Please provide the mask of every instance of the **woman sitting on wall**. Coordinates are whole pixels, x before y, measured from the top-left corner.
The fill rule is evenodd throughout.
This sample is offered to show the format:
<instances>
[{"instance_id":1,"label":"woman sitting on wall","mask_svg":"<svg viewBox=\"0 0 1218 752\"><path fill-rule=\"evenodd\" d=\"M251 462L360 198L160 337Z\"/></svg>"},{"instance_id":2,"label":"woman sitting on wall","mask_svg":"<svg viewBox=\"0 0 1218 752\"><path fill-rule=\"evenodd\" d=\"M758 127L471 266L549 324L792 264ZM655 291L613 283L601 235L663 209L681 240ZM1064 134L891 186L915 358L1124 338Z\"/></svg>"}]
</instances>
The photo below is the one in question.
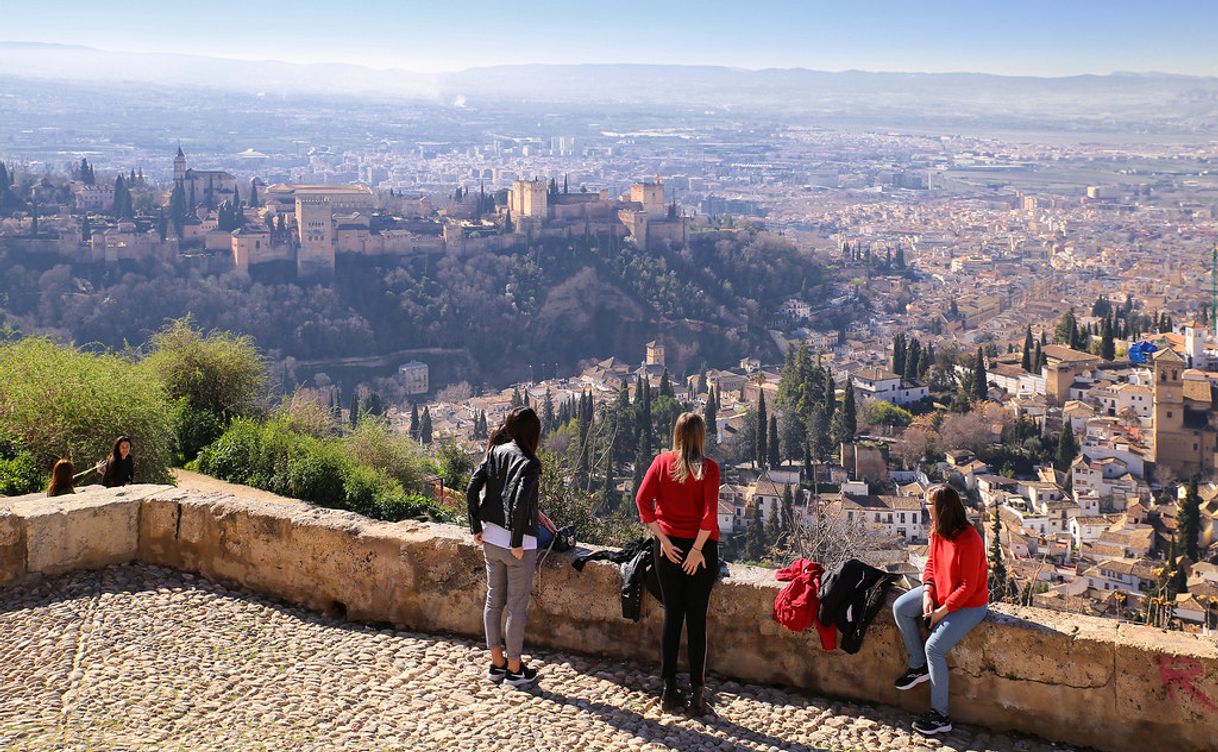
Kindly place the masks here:
<instances>
[{"instance_id":1,"label":"woman sitting on wall","mask_svg":"<svg viewBox=\"0 0 1218 752\"><path fill-rule=\"evenodd\" d=\"M931 524L930 542L927 561L923 574L923 585L902 595L893 606L894 616L908 652L908 670L894 682L897 689L906 690L926 681L931 682L931 712L913 723L914 730L926 735L951 732L953 728L949 715L948 669L945 656L963 637L985 618L988 602L987 565L984 544L980 535L969 523L961 498L955 489L945 484L930 488L927 495ZM930 634L924 645L919 630L920 621L928 625Z\"/></svg>"},{"instance_id":2,"label":"woman sitting on wall","mask_svg":"<svg viewBox=\"0 0 1218 752\"><path fill-rule=\"evenodd\" d=\"M123 434L114 441L110 456L106 459L97 463L95 470L102 475L102 484L108 488L127 485L134 482L134 462L131 454L132 446L131 438Z\"/></svg>"}]
</instances>

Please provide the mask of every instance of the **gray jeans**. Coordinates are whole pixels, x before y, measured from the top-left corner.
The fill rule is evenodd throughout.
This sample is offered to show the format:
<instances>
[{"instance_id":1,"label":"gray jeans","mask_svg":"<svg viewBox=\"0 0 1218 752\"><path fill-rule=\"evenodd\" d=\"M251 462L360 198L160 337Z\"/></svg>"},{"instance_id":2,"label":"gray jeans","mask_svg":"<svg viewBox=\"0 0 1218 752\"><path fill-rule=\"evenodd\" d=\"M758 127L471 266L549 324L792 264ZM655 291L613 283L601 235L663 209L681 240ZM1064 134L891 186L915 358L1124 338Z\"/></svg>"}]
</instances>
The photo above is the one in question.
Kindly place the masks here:
<instances>
[{"instance_id":1,"label":"gray jeans","mask_svg":"<svg viewBox=\"0 0 1218 752\"><path fill-rule=\"evenodd\" d=\"M488 648L504 647L507 660L519 660L522 652L533 576L536 569L538 550L525 550L523 559L517 560L507 548L485 542L483 546L487 572L487 593L484 611L484 623ZM506 610L506 629L502 627L504 610Z\"/></svg>"}]
</instances>

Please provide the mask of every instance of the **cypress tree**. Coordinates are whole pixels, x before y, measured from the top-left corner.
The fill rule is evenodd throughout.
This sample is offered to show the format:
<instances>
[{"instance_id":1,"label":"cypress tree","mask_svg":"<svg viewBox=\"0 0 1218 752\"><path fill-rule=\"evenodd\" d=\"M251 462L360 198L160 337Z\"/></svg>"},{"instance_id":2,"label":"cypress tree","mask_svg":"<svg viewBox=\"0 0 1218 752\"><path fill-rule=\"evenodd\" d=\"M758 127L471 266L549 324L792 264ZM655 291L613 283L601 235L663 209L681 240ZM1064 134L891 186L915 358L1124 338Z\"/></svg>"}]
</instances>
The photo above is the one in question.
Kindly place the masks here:
<instances>
[{"instance_id":1,"label":"cypress tree","mask_svg":"<svg viewBox=\"0 0 1218 752\"><path fill-rule=\"evenodd\" d=\"M1078 445L1072 429L1068 421L1060 434L1055 455L1055 466L1059 471L1066 472L1078 454Z\"/></svg>"},{"instance_id":2,"label":"cypress tree","mask_svg":"<svg viewBox=\"0 0 1218 752\"><path fill-rule=\"evenodd\" d=\"M353 391L351 400L349 420L351 428L355 428L358 424L359 412L359 402L358 393Z\"/></svg>"},{"instance_id":3,"label":"cypress tree","mask_svg":"<svg viewBox=\"0 0 1218 752\"><path fill-rule=\"evenodd\" d=\"M419 442L425 445L431 445L433 437L433 427L429 407L425 407L420 419L419 430Z\"/></svg>"},{"instance_id":4,"label":"cypress tree","mask_svg":"<svg viewBox=\"0 0 1218 752\"><path fill-rule=\"evenodd\" d=\"M1045 365L1045 356L1043 355L1041 343L1037 341L1035 348L1032 373L1040 374Z\"/></svg>"},{"instance_id":5,"label":"cypress tree","mask_svg":"<svg viewBox=\"0 0 1218 752\"><path fill-rule=\"evenodd\" d=\"M1027 325L1021 360L1021 368L1027 372L1033 372L1033 365L1032 361L1033 355L1033 337L1030 326L1031 325Z\"/></svg>"},{"instance_id":6,"label":"cypress tree","mask_svg":"<svg viewBox=\"0 0 1218 752\"><path fill-rule=\"evenodd\" d=\"M1100 354L1103 359L1110 362L1115 359L1115 345L1113 331L1110 322L1108 318L1104 318L1102 326Z\"/></svg>"},{"instance_id":7,"label":"cypress tree","mask_svg":"<svg viewBox=\"0 0 1218 752\"><path fill-rule=\"evenodd\" d=\"M1002 526L1000 512L995 507L993 523L991 529L991 538L989 556L989 587L991 600L1001 601L1007 596L1009 587L1009 580L1006 568L1001 541L1001 534Z\"/></svg>"},{"instance_id":8,"label":"cypress tree","mask_svg":"<svg viewBox=\"0 0 1218 752\"><path fill-rule=\"evenodd\" d=\"M754 503L753 512L747 528L744 549L744 558L754 562L762 560L766 554L766 547L764 539L764 525L760 503Z\"/></svg>"},{"instance_id":9,"label":"cypress tree","mask_svg":"<svg viewBox=\"0 0 1218 752\"><path fill-rule=\"evenodd\" d=\"M919 364L921 359L921 343L916 338L910 339L906 354L904 371L899 373L906 381L911 382L917 380Z\"/></svg>"},{"instance_id":10,"label":"cypress tree","mask_svg":"<svg viewBox=\"0 0 1218 752\"><path fill-rule=\"evenodd\" d=\"M418 441L420 437L420 418L416 403L412 402L411 409L409 427L409 436L416 441Z\"/></svg>"},{"instance_id":11,"label":"cypress tree","mask_svg":"<svg viewBox=\"0 0 1218 752\"><path fill-rule=\"evenodd\" d=\"M898 375L902 375L905 372L906 354L905 334L899 333L894 337L893 344L892 367L893 372Z\"/></svg>"},{"instance_id":12,"label":"cypress tree","mask_svg":"<svg viewBox=\"0 0 1218 752\"><path fill-rule=\"evenodd\" d=\"M1199 558L1199 544L1198 540L1201 527L1200 500L1198 492L1198 482L1195 475L1188 481L1186 495L1180 506L1177 529L1178 549L1193 562L1197 562Z\"/></svg>"},{"instance_id":13,"label":"cypress tree","mask_svg":"<svg viewBox=\"0 0 1218 752\"><path fill-rule=\"evenodd\" d=\"M768 426L767 446L768 450L767 459L767 465L771 468L778 468L781 464L781 457L778 433L777 420L775 416L770 416Z\"/></svg>"},{"instance_id":14,"label":"cypress tree","mask_svg":"<svg viewBox=\"0 0 1218 752\"><path fill-rule=\"evenodd\" d=\"M834 379L830 370L827 367L824 371L824 379L822 403L826 420L831 420L836 410L837 403L836 392L836 385ZM850 384L851 379L847 378L847 384Z\"/></svg>"},{"instance_id":15,"label":"cypress tree","mask_svg":"<svg viewBox=\"0 0 1218 752\"><path fill-rule=\"evenodd\" d=\"M82 217L81 228L81 239L86 242L91 239L91 227L88 214L87 213Z\"/></svg>"},{"instance_id":16,"label":"cypress tree","mask_svg":"<svg viewBox=\"0 0 1218 752\"><path fill-rule=\"evenodd\" d=\"M552 395L549 387L547 387L545 393L542 406L542 411L541 420L543 432L547 433L555 428L556 418Z\"/></svg>"},{"instance_id":17,"label":"cypress tree","mask_svg":"<svg viewBox=\"0 0 1218 752\"><path fill-rule=\"evenodd\" d=\"M984 401L988 395L988 385L983 350L979 347L977 351L973 372L973 398L977 401Z\"/></svg>"},{"instance_id":18,"label":"cypress tree","mask_svg":"<svg viewBox=\"0 0 1218 752\"><path fill-rule=\"evenodd\" d=\"M759 398L757 412L754 422L755 428L755 440L754 463L764 468L768 459L767 432L768 420L764 395L764 390L759 389Z\"/></svg>"},{"instance_id":19,"label":"cypress tree","mask_svg":"<svg viewBox=\"0 0 1218 752\"><path fill-rule=\"evenodd\" d=\"M257 189L257 183L251 183L251 188L249 200L249 205L253 208L260 208L260 204Z\"/></svg>"},{"instance_id":20,"label":"cypress tree","mask_svg":"<svg viewBox=\"0 0 1218 752\"><path fill-rule=\"evenodd\" d=\"M674 393L667 368L665 368L662 374L659 389L659 395L661 396L674 397Z\"/></svg>"},{"instance_id":21,"label":"cypress tree","mask_svg":"<svg viewBox=\"0 0 1218 752\"><path fill-rule=\"evenodd\" d=\"M717 409L713 387L706 400L704 411L704 421L706 425L706 430L708 438L712 437L717 441L718 437L717 430Z\"/></svg>"}]
</instances>

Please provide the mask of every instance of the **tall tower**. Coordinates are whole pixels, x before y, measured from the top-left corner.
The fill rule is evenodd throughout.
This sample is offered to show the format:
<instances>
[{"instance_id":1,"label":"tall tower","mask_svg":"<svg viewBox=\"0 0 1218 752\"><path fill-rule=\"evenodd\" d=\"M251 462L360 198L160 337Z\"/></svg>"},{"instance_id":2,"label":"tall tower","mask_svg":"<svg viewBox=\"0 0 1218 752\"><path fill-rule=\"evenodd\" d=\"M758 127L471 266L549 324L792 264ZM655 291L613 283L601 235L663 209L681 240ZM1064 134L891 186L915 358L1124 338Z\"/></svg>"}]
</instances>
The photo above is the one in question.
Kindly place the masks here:
<instances>
[{"instance_id":1,"label":"tall tower","mask_svg":"<svg viewBox=\"0 0 1218 752\"><path fill-rule=\"evenodd\" d=\"M1181 478L1201 471L1200 432L1185 426L1185 405L1183 383L1184 359L1168 346L1153 356L1154 392L1153 459L1157 466L1166 468Z\"/></svg>"},{"instance_id":2,"label":"tall tower","mask_svg":"<svg viewBox=\"0 0 1218 752\"><path fill-rule=\"evenodd\" d=\"M187 163L186 158L179 144L176 156L174 160L174 178L175 182L180 183L184 180L187 167Z\"/></svg>"},{"instance_id":3,"label":"tall tower","mask_svg":"<svg viewBox=\"0 0 1218 752\"><path fill-rule=\"evenodd\" d=\"M296 217L299 234L299 246L297 252L297 271L299 276L310 276L315 275L328 276L333 274L335 269L335 249L333 239L333 214L330 197L326 196L298 196L296 200Z\"/></svg>"}]
</instances>

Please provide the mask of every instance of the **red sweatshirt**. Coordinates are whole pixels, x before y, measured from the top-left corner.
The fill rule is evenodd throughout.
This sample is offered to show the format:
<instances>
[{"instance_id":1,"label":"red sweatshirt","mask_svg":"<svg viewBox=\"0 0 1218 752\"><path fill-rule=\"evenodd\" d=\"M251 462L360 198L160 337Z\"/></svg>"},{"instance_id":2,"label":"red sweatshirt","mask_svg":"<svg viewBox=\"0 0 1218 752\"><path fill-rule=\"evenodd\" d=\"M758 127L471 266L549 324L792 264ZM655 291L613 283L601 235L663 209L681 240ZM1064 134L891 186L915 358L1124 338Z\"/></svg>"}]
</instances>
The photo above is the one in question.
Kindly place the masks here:
<instances>
[{"instance_id":1,"label":"red sweatshirt","mask_svg":"<svg viewBox=\"0 0 1218 752\"><path fill-rule=\"evenodd\" d=\"M703 476L700 481L690 475L683 484L672 479L671 471L677 456L672 452L663 452L654 459L641 484L635 500L644 524L658 521L662 531L670 537L694 539L700 530L711 530L710 540L719 540L718 511L718 494L720 482L720 473L717 463L708 459L703 459Z\"/></svg>"},{"instance_id":2,"label":"red sweatshirt","mask_svg":"<svg viewBox=\"0 0 1218 752\"><path fill-rule=\"evenodd\" d=\"M963 608L979 607L988 604L988 585L987 562L983 540L975 528L969 525L953 541L931 533L928 558L923 574L923 582L932 592L936 606L945 605L950 613Z\"/></svg>"}]
</instances>

